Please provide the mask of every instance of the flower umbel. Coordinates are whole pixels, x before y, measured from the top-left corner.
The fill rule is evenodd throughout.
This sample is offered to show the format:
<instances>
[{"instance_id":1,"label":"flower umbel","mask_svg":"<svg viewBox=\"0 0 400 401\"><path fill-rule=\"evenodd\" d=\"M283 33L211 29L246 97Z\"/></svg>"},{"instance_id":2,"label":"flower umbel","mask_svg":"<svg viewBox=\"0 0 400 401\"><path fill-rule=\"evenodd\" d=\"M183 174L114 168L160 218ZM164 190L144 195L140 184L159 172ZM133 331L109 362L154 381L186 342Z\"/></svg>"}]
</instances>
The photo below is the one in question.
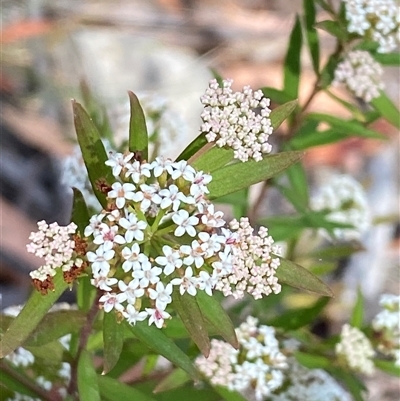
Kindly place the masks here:
<instances>
[{"instance_id":1,"label":"flower umbel","mask_svg":"<svg viewBox=\"0 0 400 401\"><path fill-rule=\"evenodd\" d=\"M338 85L343 82L351 92L356 96L362 99L367 103L380 96L379 90L383 89L384 85L382 81L383 73L383 68L378 62L373 59L369 52L360 50L356 50L348 53L343 61L339 63L335 71L335 77L332 85Z\"/></svg>"},{"instance_id":2,"label":"flower umbel","mask_svg":"<svg viewBox=\"0 0 400 401\"><path fill-rule=\"evenodd\" d=\"M242 92L234 92L231 88L233 80L223 80L222 87L219 84L216 79L210 81L209 86L205 93L201 98L201 102L204 106L204 110L201 116L203 123L200 131L206 133L206 138L208 142L215 142L218 147L228 147L233 149L235 158L243 162L253 159L257 161L261 161L263 155L271 152L272 147L268 142L269 135L271 134L273 129L269 117L271 111L269 108L270 100L264 96L261 90L254 91L248 86L244 87Z\"/></svg>"}]
</instances>

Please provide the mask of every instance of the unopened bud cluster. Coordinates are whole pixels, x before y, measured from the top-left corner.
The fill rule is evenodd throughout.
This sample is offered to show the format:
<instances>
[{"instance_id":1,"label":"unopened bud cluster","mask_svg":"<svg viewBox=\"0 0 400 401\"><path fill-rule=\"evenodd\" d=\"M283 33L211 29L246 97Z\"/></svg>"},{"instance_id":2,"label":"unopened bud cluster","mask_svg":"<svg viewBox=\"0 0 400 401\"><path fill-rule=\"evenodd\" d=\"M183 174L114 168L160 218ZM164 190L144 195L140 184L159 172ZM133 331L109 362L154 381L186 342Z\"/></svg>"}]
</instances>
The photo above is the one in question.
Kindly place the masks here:
<instances>
[{"instance_id":1,"label":"unopened bud cluster","mask_svg":"<svg viewBox=\"0 0 400 401\"><path fill-rule=\"evenodd\" d=\"M335 71L333 85L345 84L350 91L357 97L361 98L367 103L380 96L380 90L384 88L384 85L382 81L383 73L383 68L378 62L373 59L369 52L360 50L357 50L347 53L343 61L339 63Z\"/></svg>"},{"instance_id":2,"label":"unopened bud cluster","mask_svg":"<svg viewBox=\"0 0 400 401\"><path fill-rule=\"evenodd\" d=\"M376 338L378 343L378 350L387 355L393 357L396 365L400 367L400 297L392 294L383 294L380 299L379 305L383 308L375 317L372 322L372 326L376 334Z\"/></svg>"},{"instance_id":3,"label":"unopened bud cluster","mask_svg":"<svg viewBox=\"0 0 400 401\"><path fill-rule=\"evenodd\" d=\"M352 33L356 33L379 44L378 52L387 53L395 50L400 42L400 9L398 1L394 0L343 0L346 8L346 17L349 23L348 27L348 31Z\"/></svg>"},{"instance_id":4,"label":"unopened bud cluster","mask_svg":"<svg viewBox=\"0 0 400 401\"><path fill-rule=\"evenodd\" d=\"M261 90L254 91L248 86L244 87L242 92L234 92L231 88L233 80L223 80L221 87L216 79L210 81L209 86L205 93L201 98L201 102L205 108L201 116L203 122L200 131L206 133L206 138L208 142L215 142L216 146L232 148L234 151L234 158L246 163L250 159L257 161L261 161L263 155L271 152L272 147L268 142L269 135L271 134L273 129L269 117L271 110L269 109L270 99L265 98Z\"/></svg>"}]
</instances>

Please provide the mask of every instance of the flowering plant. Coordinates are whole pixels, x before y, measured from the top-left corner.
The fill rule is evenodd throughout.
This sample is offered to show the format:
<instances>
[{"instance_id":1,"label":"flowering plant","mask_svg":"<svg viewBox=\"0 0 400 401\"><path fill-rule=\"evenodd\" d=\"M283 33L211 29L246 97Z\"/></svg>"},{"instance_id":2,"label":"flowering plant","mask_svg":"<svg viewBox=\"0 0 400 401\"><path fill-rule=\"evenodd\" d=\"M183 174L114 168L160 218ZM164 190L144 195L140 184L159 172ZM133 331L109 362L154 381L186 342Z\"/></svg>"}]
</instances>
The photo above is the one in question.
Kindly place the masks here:
<instances>
[{"instance_id":1,"label":"flowering plant","mask_svg":"<svg viewBox=\"0 0 400 401\"><path fill-rule=\"evenodd\" d=\"M30 274L35 289L23 308L5 310L1 322L2 335L0 343L2 382L8 400L175 400L199 397L208 400L363 400L365 388L358 375L371 375L377 368L395 376L400 374L399 296L387 294L379 301L383 309L370 323L364 323L364 300L360 290L348 324L344 325L339 336L317 337L314 323L325 311L333 292L319 276L326 277L338 267L339 258L360 251L363 233L371 227L372 221L363 187L351 177L339 174L310 196L306 172L301 161L305 149L355 136L379 139L383 137L370 126L380 116L398 128L399 112L383 91L380 62L393 63L398 17L390 0L382 10L371 1L344 1L337 11L326 0L304 1L304 16L296 18L285 61L283 90L266 87L254 91L248 86L234 93L231 80L214 77L200 100L204 107L199 135L173 160L160 154L158 146L149 151L153 136L148 130L150 120L136 95L129 91L130 115L128 142L117 149L107 126L100 124L91 98L84 106L73 100L74 123L86 174L75 183L70 224L64 227L40 221L37 232L31 234L27 250L44 260L42 266ZM298 99L303 38L310 52L316 83L308 98L299 105ZM267 188L275 188L292 207L292 215L261 216L258 209ZM349 120L306 110L315 96L323 91L353 114ZM337 47L324 66L320 65L318 28L335 36ZM58 305L57 301L68 288L76 293L76 306ZM331 92L331 87L343 84L355 97L351 103ZM262 186L260 198L251 204L248 187L260 182ZM307 292L313 304L294 307L296 295ZM316 22L317 4L327 12L331 20ZM217 204L231 204L233 217L226 217ZM355 10L364 17L362 29L355 29ZM368 13L361 14L361 3L368 3Z\"/></svg>"}]
</instances>

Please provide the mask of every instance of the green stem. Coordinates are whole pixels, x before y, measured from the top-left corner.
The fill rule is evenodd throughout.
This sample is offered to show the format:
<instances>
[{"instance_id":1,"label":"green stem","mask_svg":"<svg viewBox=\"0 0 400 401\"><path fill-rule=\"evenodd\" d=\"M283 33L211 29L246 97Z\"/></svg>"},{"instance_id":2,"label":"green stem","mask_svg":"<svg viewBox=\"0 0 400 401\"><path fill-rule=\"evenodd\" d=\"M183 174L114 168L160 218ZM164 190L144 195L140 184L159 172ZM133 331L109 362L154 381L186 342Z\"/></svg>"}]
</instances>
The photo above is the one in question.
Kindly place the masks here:
<instances>
[{"instance_id":1,"label":"green stem","mask_svg":"<svg viewBox=\"0 0 400 401\"><path fill-rule=\"evenodd\" d=\"M53 397L44 389L26 377L15 370L4 360L0 361L0 370L10 376L22 385L30 390L36 394L41 400L46 401L59 401L60 399L55 393Z\"/></svg>"},{"instance_id":2,"label":"green stem","mask_svg":"<svg viewBox=\"0 0 400 401\"><path fill-rule=\"evenodd\" d=\"M80 357L83 351L86 347L92 328L95 319L98 311L98 302L101 296L101 291L98 289L95 298L87 314L87 319L85 325L82 327L79 338L78 349L75 357L73 363L71 363L71 377L68 389L68 393L72 396L78 401L79 401L78 388L78 383L77 370Z\"/></svg>"}]
</instances>

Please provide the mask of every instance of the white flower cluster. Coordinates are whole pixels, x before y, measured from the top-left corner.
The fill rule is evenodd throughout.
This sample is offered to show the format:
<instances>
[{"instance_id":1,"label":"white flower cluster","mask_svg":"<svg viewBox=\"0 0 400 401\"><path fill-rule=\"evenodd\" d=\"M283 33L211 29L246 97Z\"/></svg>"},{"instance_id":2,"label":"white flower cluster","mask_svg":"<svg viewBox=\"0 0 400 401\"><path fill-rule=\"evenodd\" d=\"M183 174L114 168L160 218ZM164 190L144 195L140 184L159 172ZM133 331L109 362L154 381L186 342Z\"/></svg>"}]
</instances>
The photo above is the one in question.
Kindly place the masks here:
<instances>
[{"instance_id":1,"label":"white flower cluster","mask_svg":"<svg viewBox=\"0 0 400 401\"><path fill-rule=\"evenodd\" d=\"M260 227L258 231L258 235L253 235L253 229L250 224L248 218L241 218L240 221L234 220L230 223L230 228L234 230L236 239L235 244L231 251L233 267L233 273L227 277L222 277L216 285L216 289L222 291L225 296L233 295L237 299L243 297L246 292L250 294L256 299L260 299L264 295L268 295L272 292L276 294L281 291L281 287L275 274L276 269L279 267L280 262L279 258L274 257L273 253L278 255L282 252L279 247L273 246L274 240L268 234L268 230L264 227Z\"/></svg>"},{"instance_id":2,"label":"white flower cluster","mask_svg":"<svg viewBox=\"0 0 400 401\"><path fill-rule=\"evenodd\" d=\"M284 372L288 367L286 356L280 351L278 341L275 336L275 328L263 325L257 326L259 320L249 316L246 321L240 325L236 332L240 346L239 350L235 350L231 345L219 340L213 339L211 343L211 350L208 358L201 356L197 358L195 363L202 374L214 385L224 386L231 390L237 391L243 394L253 393L257 401L261 401L270 396L277 389L281 387L285 379Z\"/></svg>"},{"instance_id":3,"label":"white flower cluster","mask_svg":"<svg viewBox=\"0 0 400 401\"><path fill-rule=\"evenodd\" d=\"M334 228L333 233L336 238L347 241L352 240L360 240L361 236L371 225L371 220L370 211L366 194L359 182L348 175L333 175L326 184L321 187L316 195L311 200L311 206L314 211L328 211L327 220L337 223L344 224L351 224L355 228Z\"/></svg>"},{"instance_id":4,"label":"white flower cluster","mask_svg":"<svg viewBox=\"0 0 400 401\"><path fill-rule=\"evenodd\" d=\"M350 91L367 103L380 96L379 91L385 87L382 81L383 69L379 63L373 59L369 52L360 50L356 50L347 53L343 61L339 63L335 71L335 76L332 84L337 85L344 83Z\"/></svg>"},{"instance_id":5,"label":"white flower cluster","mask_svg":"<svg viewBox=\"0 0 400 401\"><path fill-rule=\"evenodd\" d=\"M374 372L374 364L372 359L375 354L375 352L369 340L362 331L355 327L350 326L349 324L345 324L342 328L340 339L340 342L336 344L335 350L337 355L353 370L366 375L372 375Z\"/></svg>"},{"instance_id":6,"label":"white flower cluster","mask_svg":"<svg viewBox=\"0 0 400 401\"><path fill-rule=\"evenodd\" d=\"M64 227L59 225L55 222L48 225L45 221L41 221L37 223L40 231L32 233L29 238L32 242L27 245L27 251L45 260L45 264L30 273L31 279L43 282L50 279L56 274L56 269L61 268L63 272L68 272L75 266L81 266L83 263L82 259L74 257L75 243L73 236L76 232L77 228L76 224L72 223Z\"/></svg>"},{"instance_id":7,"label":"white flower cluster","mask_svg":"<svg viewBox=\"0 0 400 401\"><path fill-rule=\"evenodd\" d=\"M222 285L225 293L227 286L239 287L236 292L248 291L258 298L261 293L279 292L280 287L273 275L278 264L271 256L267 248L273 241L262 228L262 238L258 242L247 240L252 230L250 226L238 231L227 229L223 213L214 211L214 207L206 198L208 192L207 185L212 179L210 175L197 171L184 161L175 162L159 157L152 163L136 161L133 155L116 153L105 163L111 167L114 175L119 180L113 183L108 194L109 208L92 217L85 231L90 248L86 255L92 271L92 284L105 292L100 301L106 313L115 310L131 324L147 319L161 329L165 319L170 318L166 308L172 301L172 292L175 285L181 294L187 293L194 296L199 289L210 295L220 280L226 278L229 283ZM252 257L251 272L245 276L243 262L248 257ZM249 244L249 249L244 248L245 243ZM257 247L262 245L261 252Z\"/></svg>"},{"instance_id":8,"label":"white flower cluster","mask_svg":"<svg viewBox=\"0 0 400 401\"><path fill-rule=\"evenodd\" d=\"M206 133L206 138L208 142L215 142L217 146L221 147L225 146L234 149L234 158L245 162L252 158L257 161L262 160L263 154L270 153L272 148L268 141L269 136L273 129L269 117L271 110L269 109L270 99L265 98L261 90L254 91L248 86L244 87L242 92L233 92L231 88L233 80L224 80L221 88L216 79L210 81L209 86L205 93L201 98L201 102L205 108L201 116L203 122L200 131Z\"/></svg>"},{"instance_id":9,"label":"white flower cluster","mask_svg":"<svg viewBox=\"0 0 400 401\"><path fill-rule=\"evenodd\" d=\"M42 369L39 373L35 362L35 358L33 354L23 347L19 347L14 351L5 357L7 360L20 370L24 371L28 376L32 376L32 373L37 373L38 375L34 377L36 383L46 391L56 390L64 400L67 394L66 388L70 380L71 365L66 362L61 362L57 371L54 371L54 365L52 365L51 376L51 380L43 376ZM21 393L15 392L12 398L8 397L4 401L41 401L37 398L34 398ZM8 307L0 312L5 316L17 317L22 309L22 305ZM50 309L50 313L60 310L68 310L72 308L68 303L57 303ZM60 343L67 349L69 349L70 335L67 335L59 339ZM54 380L56 376L58 380Z\"/></svg>"},{"instance_id":10,"label":"white flower cluster","mask_svg":"<svg viewBox=\"0 0 400 401\"><path fill-rule=\"evenodd\" d=\"M383 294L380 299L379 305L383 308L375 317L372 322L372 327L377 333L378 344L378 349L385 354L394 357L396 365L400 367L400 297L392 294Z\"/></svg>"},{"instance_id":11,"label":"white flower cluster","mask_svg":"<svg viewBox=\"0 0 400 401\"><path fill-rule=\"evenodd\" d=\"M379 44L378 52L387 53L395 50L400 42L400 10L399 3L395 0L344 0L346 9L346 17L349 22L348 29L349 32L358 34L374 41Z\"/></svg>"},{"instance_id":12,"label":"white flower cluster","mask_svg":"<svg viewBox=\"0 0 400 401\"><path fill-rule=\"evenodd\" d=\"M308 369L302 366L293 358L288 358L289 369L286 375L286 385L276 391L276 394L272 394L268 400L271 401L326 401L352 401L352 397L343 389L333 377L323 370L319 369Z\"/></svg>"}]
</instances>

